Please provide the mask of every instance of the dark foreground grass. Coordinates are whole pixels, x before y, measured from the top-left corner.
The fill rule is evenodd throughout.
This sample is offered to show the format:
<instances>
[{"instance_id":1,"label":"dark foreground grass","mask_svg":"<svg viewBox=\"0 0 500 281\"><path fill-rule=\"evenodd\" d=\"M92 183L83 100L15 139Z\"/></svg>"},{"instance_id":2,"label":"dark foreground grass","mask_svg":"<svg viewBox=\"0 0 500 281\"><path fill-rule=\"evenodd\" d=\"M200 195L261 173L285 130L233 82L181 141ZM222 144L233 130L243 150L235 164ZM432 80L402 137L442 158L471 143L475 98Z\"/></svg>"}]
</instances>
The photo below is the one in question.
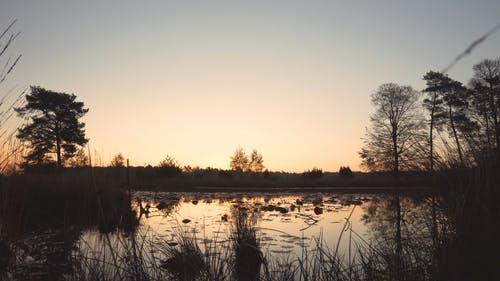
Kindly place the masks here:
<instances>
[{"instance_id":1,"label":"dark foreground grass","mask_svg":"<svg viewBox=\"0 0 500 281\"><path fill-rule=\"evenodd\" d=\"M500 222L500 193L499 166L492 163L464 172L460 170L448 171L440 175L441 182L442 206L449 221L450 230L454 233L439 244L435 256L437 267L436 277L441 280L491 280L500 280Z\"/></svg>"},{"instance_id":2,"label":"dark foreground grass","mask_svg":"<svg viewBox=\"0 0 500 281\"><path fill-rule=\"evenodd\" d=\"M125 231L132 231L138 224L137 215L131 208L128 194L122 189L114 187L100 188L95 185L91 176L84 177L77 177L46 175L12 175L1 179L0 194L0 277L5 277L6 272L10 269L10 278L17 280L28 280L36 276L41 280L58 280L58 276L72 271L73 264L68 261L75 243L84 229L96 229L101 232L108 233L116 230ZM16 266L27 261L31 265L27 268L21 269ZM19 260L20 256L24 256L26 260Z\"/></svg>"},{"instance_id":3,"label":"dark foreground grass","mask_svg":"<svg viewBox=\"0 0 500 281\"><path fill-rule=\"evenodd\" d=\"M0 197L0 215L2 219L2 234L12 238L19 237L30 232L47 228L64 228L78 226L82 228L96 227L102 231L112 231L118 228L133 227L136 223L135 214L131 209L128 195L125 190L115 187L99 188L92 184L88 179L39 175L33 176L14 176L4 179Z\"/></svg>"}]
</instances>

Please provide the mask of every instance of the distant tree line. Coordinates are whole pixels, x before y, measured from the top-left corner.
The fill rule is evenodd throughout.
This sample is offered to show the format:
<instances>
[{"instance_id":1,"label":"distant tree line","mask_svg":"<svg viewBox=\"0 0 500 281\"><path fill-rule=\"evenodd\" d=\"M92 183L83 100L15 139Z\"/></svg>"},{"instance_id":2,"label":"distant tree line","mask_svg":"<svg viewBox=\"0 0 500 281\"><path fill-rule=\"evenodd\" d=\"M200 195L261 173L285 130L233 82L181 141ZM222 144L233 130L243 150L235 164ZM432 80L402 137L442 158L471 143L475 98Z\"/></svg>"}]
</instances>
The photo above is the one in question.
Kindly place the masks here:
<instances>
[{"instance_id":1,"label":"distant tree line","mask_svg":"<svg viewBox=\"0 0 500 281\"><path fill-rule=\"evenodd\" d=\"M154 169L156 172L157 176L164 177L174 177L182 174L183 170L178 162L173 156L167 155L164 159L159 162L158 165L154 166L149 165L145 168ZM114 168L121 168L125 167L125 161L126 161L124 157L121 153L117 153L112 159L109 164L109 167Z\"/></svg>"},{"instance_id":2,"label":"distant tree line","mask_svg":"<svg viewBox=\"0 0 500 281\"><path fill-rule=\"evenodd\" d=\"M301 175L302 178L310 179L319 178L323 177L323 173L322 169L321 169L314 167L314 168L310 170L304 171Z\"/></svg>"},{"instance_id":3,"label":"distant tree line","mask_svg":"<svg viewBox=\"0 0 500 281\"><path fill-rule=\"evenodd\" d=\"M362 166L371 171L390 171L397 177L400 171L419 170L433 171L439 169L472 167L487 162L499 163L500 159L500 59L486 59L473 66L474 73L467 86L440 72L430 71L423 76L427 86L421 93L408 86L403 86L391 83L381 85L370 97L375 110L370 116L370 124L364 139L364 145L359 153L362 160Z\"/></svg>"}]
</instances>

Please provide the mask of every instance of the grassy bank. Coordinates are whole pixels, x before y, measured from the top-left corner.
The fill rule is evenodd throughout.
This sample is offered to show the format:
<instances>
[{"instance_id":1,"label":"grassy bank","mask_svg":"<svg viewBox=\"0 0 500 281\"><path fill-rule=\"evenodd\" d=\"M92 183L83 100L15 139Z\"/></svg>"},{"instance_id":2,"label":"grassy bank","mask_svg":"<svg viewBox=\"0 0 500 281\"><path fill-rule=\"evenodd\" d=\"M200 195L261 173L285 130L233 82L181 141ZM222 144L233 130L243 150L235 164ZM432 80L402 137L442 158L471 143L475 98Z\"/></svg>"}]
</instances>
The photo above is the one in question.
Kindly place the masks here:
<instances>
[{"instance_id":1,"label":"grassy bank","mask_svg":"<svg viewBox=\"0 0 500 281\"><path fill-rule=\"evenodd\" d=\"M66 175L61 176L47 175L32 176L28 175L17 175L4 178L2 183L0 211L3 220L2 229L2 234L12 236L19 236L35 230L53 227L57 228L77 225L83 228L95 226L103 231L111 231L120 226L124 226L135 217L130 208L129 197L125 191L116 187L98 187L91 182L88 177L73 177Z\"/></svg>"},{"instance_id":2,"label":"grassy bank","mask_svg":"<svg viewBox=\"0 0 500 281\"><path fill-rule=\"evenodd\" d=\"M32 274L39 280L59 280L52 278L72 270L72 264L68 263L68 259L72 254L72 250L82 231L86 229L96 229L105 234L116 230L127 231L133 230L138 224L137 216L131 208L128 194L123 190L113 187L99 187L92 182L92 177L73 177L66 175L13 175L1 178L0 193L0 279L5 278L6 270L21 261L17 258L21 252L28 259L42 263L33 262L31 266L17 270L15 266L11 273L13 280L30 280Z\"/></svg>"},{"instance_id":3,"label":"grassy bank","mask_svg":"<svg viewBox=\"0 0 500 281\"><path fill-rule=\"evenodd\" d=\"M435 258L439 268L437 274L440 280L500 280L499 260L500 244L500 205L498 201L500 197L499 167L492 162L467 171L459 170L447 171L439 175L439 183L441 195L440 206L446 213L446 217L449 221L449 230L452 234L438 246Z\"/></svg>"}]
</instances>

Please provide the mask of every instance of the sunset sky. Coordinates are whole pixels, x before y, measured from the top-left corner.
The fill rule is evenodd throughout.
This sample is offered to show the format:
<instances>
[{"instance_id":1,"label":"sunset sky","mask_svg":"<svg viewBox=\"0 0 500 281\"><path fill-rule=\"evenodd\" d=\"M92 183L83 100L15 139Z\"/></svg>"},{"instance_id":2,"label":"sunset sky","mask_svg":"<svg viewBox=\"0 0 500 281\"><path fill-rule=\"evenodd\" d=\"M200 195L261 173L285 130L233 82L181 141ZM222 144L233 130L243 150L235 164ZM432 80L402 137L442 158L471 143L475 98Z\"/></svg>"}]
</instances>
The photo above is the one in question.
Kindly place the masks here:
<instances>
[{"instance_id":1,"label":"sunset sky","mask_svg":"<svg viewBox=\"0 0 500 281\"><path fill-rule=\"evenodd\" d=\"M4 28L14 19L18 19L15 29L22 33L10 50L10 54L23 53L23 58L7 82L0 87L0 94L15 86L19 92L32 84L52 90L76 94L90 109L84 120L92 151L97 151L105 165L119 151L135 165L156 164L168 154L174 156L182 165L227 168L233 151L240 146L250 152L254 148L263 153L265 166L270 169L300 172L315 166L328 171L337 171L340 165L348 165L359 171L358 153L371 110L369 95L382 83L393 82L412 86L419 90L425 86L421 78L426 71L443 69L473 41L500 23L500 1L295 1L291 0L237 1L64 1L46 0L42 1L2 0L0 4L0 29ZM472 74L472 66L482 59L500 57L500 32L497 32L449 71L451 77L466 83Z\"/></svg>"}]
</instances>

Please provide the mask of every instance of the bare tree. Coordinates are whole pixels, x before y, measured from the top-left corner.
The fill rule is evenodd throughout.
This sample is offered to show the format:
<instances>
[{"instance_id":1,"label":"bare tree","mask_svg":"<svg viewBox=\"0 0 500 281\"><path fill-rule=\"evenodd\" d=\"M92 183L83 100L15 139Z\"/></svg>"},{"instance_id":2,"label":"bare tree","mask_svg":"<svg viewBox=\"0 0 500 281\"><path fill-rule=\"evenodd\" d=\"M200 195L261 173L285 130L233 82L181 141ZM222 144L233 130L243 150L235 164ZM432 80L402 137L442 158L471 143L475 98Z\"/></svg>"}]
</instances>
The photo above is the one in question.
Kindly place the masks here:
<instances>
[{"instance_id":1,"label":"bare tree","mask_svg":"<svg viewBox=\"0 0 500 281\"><path fill-rule=\"evenodd\" d=\"M257 151L258 150L253 149L250 159L249 166L249 170L253 171L254 172L261 172L263 171L265 167L263 164L264 161L263 158L262 154Z\"/></svg>"},{"instance_id":2,"label":"bare tree","mask_svg":"<svg viewBox=\"0 0 500 281\"><path fill-rule=\"evenodd\" d=\"M425 125L419 107L419 92L408 86L402 86L392 83L381 85L378 89L371 97L372 104L375 106L375 111L370 117L371 126L368 128L364 142L364 146L360 152L362 160L362 165L372 171L391 171L395 177L398 177L399 171L403 169L407 170L412 169L421 168L423 164L421 157L424 145L426 141L424 131Z\"/></svg>"},{"instance_id":3,"label":"bare tree","mask_svg":"<svg viewBox=\"0 0 500 281\"><path fill-rule=\"evenodd\" d=\"M484 131L489 148L495 151L496 161L500 161L500 89L500 58L495 59L486 59L473 66L474 74L470 84L474 91L472 99L474 107L474 109L481 118L482 124L485 129Z\"/></svg>"},{"instance_id":4,"label":"bare tree","mask_svg":"<svg viewBox=\"0 0 500 281\"><path fill-rule=\"evenodd\" d=\"M117 153L113 158L110 163L110 167L124 167L125 159L121 153Z\"/></svg>"},{"instance_id":5,"label":"bare tree","mask_svg":"<svg viewBox=\"0 0 500 281\"><path fill-rule=\"evenodd\" d=\"M230 159L230 167L232 170L239 171L247 171L248 169L249 161L248 157L242 147L236 149L233 155Z\"/></svg>"},{"instance_id":6,"label":"bare tree","mask_svg":"<svg viewBox=\"0 0 500 281\"><path fill-rule=\"evenodd\" d=\"M65 165L68 167L78 168L81 167L88 167L89 165L89 158L86 153L85 148L81 148L76 151L76 152L72 158L67 159Z\"/></svg>"}]
</instances>

